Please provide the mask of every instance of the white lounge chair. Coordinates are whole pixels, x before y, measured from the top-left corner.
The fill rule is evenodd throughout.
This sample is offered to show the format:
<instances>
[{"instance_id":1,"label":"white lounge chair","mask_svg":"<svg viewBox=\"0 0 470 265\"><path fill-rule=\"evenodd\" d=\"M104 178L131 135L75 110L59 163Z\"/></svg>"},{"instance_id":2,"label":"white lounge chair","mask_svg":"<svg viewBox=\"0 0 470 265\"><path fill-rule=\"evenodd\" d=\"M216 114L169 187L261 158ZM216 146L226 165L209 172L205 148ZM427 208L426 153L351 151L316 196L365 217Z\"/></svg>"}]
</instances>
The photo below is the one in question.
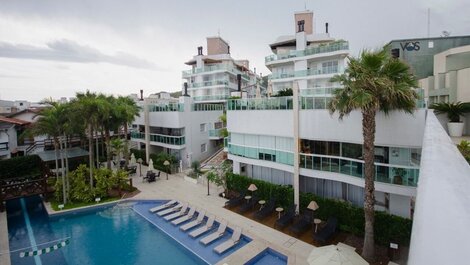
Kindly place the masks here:
<instances>
[{"instance_id":1,"label":"white lounge chair","mask_svg":"<svg viewBox=\"0 0 470 265\"><path fill-rule=\"evenodd\" d=\"M169 221L185 215L187 214L188 207L188 203L185 203L179 212L178 212L164 216L163 218L167 221Z\"/></svg>"},{"instance_id":2,"label":"white lounge chair","mask_svg":"<svg viewBox=\"0 0 470 265\"><path fill-rule=\"evenodd\" d=\"M193 237L191 238L196 238L204 234L209 231L211 231L214 225L215 217L214 215L211 215L208 219L205 225L189 233L189 236Z\"/></svg>"},{"instance_id":3,"label":"white lounge chair","mask_svg":"<svg viewBox=\"0 0 470 265\"><path fill-rule=\"evenodd\" d=\"M222 222L221 222L216 232L212 233L205 237L200 240L200 243L207 245L216 240L222 237L225 233L225 231L227 227L227 223L228 222L224 221Z\"/></svg>"},{"instance_id":4,"label":"white lounge chair","mask_svg":"<svg viewBox=\"0 0 470 265\"><path fill-rule=\"evenodd\" d=\"M183 204L179 203L177 205L171 208L157 212L156 214L159 216L164 216L171 213L178 211L183 207Z\"/></svg>"},{"instance_id":5,"label":"white lounge chair","mask_svg":"<svg viewBox=\"0 0 470 265\"><path fill-rule=\"evenodd\" d=\"M234 231L231 238L215 247L214 250L216 253L221 254L233 247L239 242L241 235L242 231L241 228L237 227Z\"/></svg>"},{"instance_id":6,"label":"white lounge chair","mask_svg":"<svg viewBox=\"0 0 470 265\"><path fill-rule=\"evenodd\" d=\"M187 214L176 219L171 222L174 225L178 225L191 219L195 216L195 207L192 207L188 213L189 214Z\"/></svg>"},{"instance_id":7,"label":"white lounge chair","mask_svg":"<svg viewBox=\"0 0 470 265\"><path fill-rule=\"evenodd\" d=\"M201 224L203 222L205 215L205 210L201 210L198 214L198 215L196 219L188 223L181 226L180 228L182 231L186 231Z\"/></svg>"},{"instance_id":8,"label":"white lounge chair","mask_svg":"<svg viewBox=\"0 0 470 265\"><path fill-rule=\"evenodd\" d=\"M172 200L162 205L149 209L150 212L154 213L168 208L172 206L173 206L178 203L176 200Z\"/></svg>"}]
</instances>

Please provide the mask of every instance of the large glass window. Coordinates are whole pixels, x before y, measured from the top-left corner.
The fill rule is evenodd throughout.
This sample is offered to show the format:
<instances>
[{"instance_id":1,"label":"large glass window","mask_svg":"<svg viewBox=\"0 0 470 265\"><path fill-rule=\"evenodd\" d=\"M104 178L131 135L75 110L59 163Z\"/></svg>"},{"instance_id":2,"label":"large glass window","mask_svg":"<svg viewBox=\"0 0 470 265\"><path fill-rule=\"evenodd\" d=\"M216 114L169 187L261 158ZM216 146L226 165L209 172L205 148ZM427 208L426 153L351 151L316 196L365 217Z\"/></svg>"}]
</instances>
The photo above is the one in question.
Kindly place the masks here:
<instances>
[{"instance_id":1,"label":"large glass window","mask_svg":"<svg viewBox=\"0 0 470 265\"><path fill-rule=\"evenodd\" d=\"M347 143L343 143L341 144L342 148L342 157L346 157L356 159L361 159L362 157L362 145L360 144Z\"/></svg>"}]
</instances>

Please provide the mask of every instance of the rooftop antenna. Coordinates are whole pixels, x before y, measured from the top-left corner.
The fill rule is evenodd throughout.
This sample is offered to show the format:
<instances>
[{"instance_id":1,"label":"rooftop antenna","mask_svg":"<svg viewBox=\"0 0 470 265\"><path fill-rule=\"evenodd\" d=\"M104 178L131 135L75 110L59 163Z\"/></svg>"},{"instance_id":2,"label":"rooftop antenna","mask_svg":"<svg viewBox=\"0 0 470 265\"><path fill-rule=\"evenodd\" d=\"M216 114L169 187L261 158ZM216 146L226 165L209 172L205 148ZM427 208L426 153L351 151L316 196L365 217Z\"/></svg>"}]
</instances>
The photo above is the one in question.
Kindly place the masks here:
<instances>
[{"instance_id":1,"label":"rooftop antenna","mask_svg":"<svg viewBox=\"0 0 470 265\"><path fill-rule=\"evenodd\" d=\"M430 35L430 8L428 8L427 13L427 36L429 39Z\"/></svg>"},{"instance_id":2,"label":"rooftop antenna","mask_svg":"<svg viewBox=\"0 0 470 265\"><path fill-rule=\"evenodd\" d=\"M219 28L217 33L218 35L219 38L220 36L220 28Z\"/></svg>"},{"instance_id":3,"label":"rooftop antenna","mask_svg":"<svg viewBox=\"0 0 470 265\"><path fill-rule=\"evenodd\" d=\"M306 12L307 9L306 4L306 0L304 3L304 9Z\"/></svg>"}]
</instances>

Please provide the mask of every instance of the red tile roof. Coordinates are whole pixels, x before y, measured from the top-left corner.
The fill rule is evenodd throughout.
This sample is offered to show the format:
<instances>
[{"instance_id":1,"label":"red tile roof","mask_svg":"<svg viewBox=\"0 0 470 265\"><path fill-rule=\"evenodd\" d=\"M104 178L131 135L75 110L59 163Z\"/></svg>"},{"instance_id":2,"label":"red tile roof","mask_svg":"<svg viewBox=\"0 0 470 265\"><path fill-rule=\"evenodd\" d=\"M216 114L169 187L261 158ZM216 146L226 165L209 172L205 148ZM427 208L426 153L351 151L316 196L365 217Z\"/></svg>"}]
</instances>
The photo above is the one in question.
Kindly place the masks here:
<instances>
[{"instance_id":1,"label":"red tile roof","mask_svg":"<svg viewBox=\"0 0 470 265\"><path fill-rule=\"evenodd\" d=\"M18 119L13 118L9 118L1 116L0 117L0 122L4 122L13 124L18 125L25 125L30 124L30 122Z\"/></svg>"}]
</instances>

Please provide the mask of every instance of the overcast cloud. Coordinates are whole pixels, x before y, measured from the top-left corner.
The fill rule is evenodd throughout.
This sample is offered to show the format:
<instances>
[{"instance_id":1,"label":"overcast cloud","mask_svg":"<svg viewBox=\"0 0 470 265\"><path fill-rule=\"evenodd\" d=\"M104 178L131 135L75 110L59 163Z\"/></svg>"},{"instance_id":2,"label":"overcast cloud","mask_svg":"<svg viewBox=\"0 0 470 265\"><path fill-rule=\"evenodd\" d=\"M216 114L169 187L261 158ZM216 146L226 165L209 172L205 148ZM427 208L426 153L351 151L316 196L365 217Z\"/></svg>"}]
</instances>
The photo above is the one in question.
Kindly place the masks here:
<instances>
[{"instance_id":1,"label":"overcast cloud","mask_svg":"<svg viewBox=\"0 0 470 265\"><path fill-rule=\"evenodd\" d=\"M470 3L466 0L417 0L413 1L341 0L322 1L240 0L159 1L89 0L76 1L32 0L18 1L0 1L0 99L24 99L37 101L47 97L58 98L62 96L71 97L78 91L91 90L105 93L126 95L143 89L145 94L161 91L176 91L181 89L181 71L189 68L184 63L196 55L196 46L205 46L205 38L219 34L230 43L233 58L250 60L250 68L256 67L258 73L270 74L264 63L264 57L271 53L268 45L279 36L294 33L293 13L306 8L314 11L316 32L324 32L325 21L329 23L331 37L348 40L353 55L365 48L379 47L393 39L427 37L427 8L431 10L431 36L440 36L444 29L454 35L470 35Z\"/></svg>"}]
</instances>

